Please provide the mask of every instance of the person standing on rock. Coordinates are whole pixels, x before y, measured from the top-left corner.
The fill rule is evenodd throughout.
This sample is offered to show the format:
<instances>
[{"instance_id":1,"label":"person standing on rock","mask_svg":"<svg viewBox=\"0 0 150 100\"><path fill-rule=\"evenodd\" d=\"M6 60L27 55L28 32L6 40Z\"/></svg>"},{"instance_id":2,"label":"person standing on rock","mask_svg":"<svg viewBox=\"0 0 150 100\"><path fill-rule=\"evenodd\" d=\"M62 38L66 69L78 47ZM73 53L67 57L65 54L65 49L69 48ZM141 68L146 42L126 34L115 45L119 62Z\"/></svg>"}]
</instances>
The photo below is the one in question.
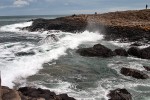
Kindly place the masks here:
<instances>
[{"instance_id":1,"label":"person standing on rock","mask_svg":"<svg viewBox=\"0 0 150 100\"><path fill-rule=\"evenodd\" d=\"M146 3L146 8L147 10L148 6Z\"/></svg>"}]
</instances>

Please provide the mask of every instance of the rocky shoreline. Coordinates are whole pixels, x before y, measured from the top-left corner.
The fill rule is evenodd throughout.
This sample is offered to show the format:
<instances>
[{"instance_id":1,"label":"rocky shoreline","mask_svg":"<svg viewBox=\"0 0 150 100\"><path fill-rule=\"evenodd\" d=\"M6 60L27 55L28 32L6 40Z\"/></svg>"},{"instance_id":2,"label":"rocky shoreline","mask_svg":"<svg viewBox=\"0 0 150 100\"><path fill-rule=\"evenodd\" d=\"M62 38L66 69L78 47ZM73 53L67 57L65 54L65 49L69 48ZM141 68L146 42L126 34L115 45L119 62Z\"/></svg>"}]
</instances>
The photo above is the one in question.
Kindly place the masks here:
<instances>
[{"instance_id":1,"label":"rocky shoreline","mask_svg":"<svg viewBox=\"0 0 150 100\"><path fill-rule=\"evenodd\" d=\"M112 40L121 39L119 40L123 42L128 41L133 42L138 41L144 43L149 43L150 38L150 9L147 9L143 10L135 10L131 11L113 12L101 14L85 15L75 15L64 17L53 19L37 19L33 20L33 24L31 26L23 28L24 29L26 29L30 31L47 30L60 30L66 32L70 32L74 33L78 32L82 32L86 30L91 31L98 31L103 34L105 34L105 39L108 40Z\"/></svg>"},{"instance_id":2,"label":"rocky shoreline","mask_svg":"<svg viewBox=\"0 0 150 100\"><path fill-rule=\"evenodd\" d=\"M105 35L105 39L108 40L120 40L120 42L133 42L132 47L130 48L126 51L125 49L121 48L116 49L113 51L103 45L99 44L94 45L93 47L87 48L81 48L77 50L77 54L78 52L81 56L92 57L101 57L106 58L116 56L125 56L123 57L133 56L144 59L150 59L150 47L144 48L145 49L140 49L134 46L137 46L145 44L149 44L150 36L150 9L145 10L126 11L120 12L112 12L103 14L85 15L75 15L64 17L53 19L37 19L33 20L33 24L32 25L28 27L24 27L23 30L34 31L43 31L48 30L46 31L55 30L60 30L66 32L70 32L74 33L78 32L82 32L86 30L94 32L97 31ZM68 95L67 94L63 94L57 95L53 92L51 92L48 90L38 89L26 87L22 88L20 88L17 92L17 94L21 92L21 96L20 96L21 100L76 100L74 98L68 97ZM108 100L132 100L132 95L125 89L117 89L115 90L111 90L109 94L107 95L110 99ZM149 79L149 76L142 71L137 70L123 67L120 71L121 74L127 76L138 79ZM149 71L150 67L146 66L142 66L146 69L145 70ZM25 55L28 53L18 53L18 55ZM20 100L20 99L13 99L15 100ZM28 99L25 98L27 97Z\"/></svg>"}]
</instances>

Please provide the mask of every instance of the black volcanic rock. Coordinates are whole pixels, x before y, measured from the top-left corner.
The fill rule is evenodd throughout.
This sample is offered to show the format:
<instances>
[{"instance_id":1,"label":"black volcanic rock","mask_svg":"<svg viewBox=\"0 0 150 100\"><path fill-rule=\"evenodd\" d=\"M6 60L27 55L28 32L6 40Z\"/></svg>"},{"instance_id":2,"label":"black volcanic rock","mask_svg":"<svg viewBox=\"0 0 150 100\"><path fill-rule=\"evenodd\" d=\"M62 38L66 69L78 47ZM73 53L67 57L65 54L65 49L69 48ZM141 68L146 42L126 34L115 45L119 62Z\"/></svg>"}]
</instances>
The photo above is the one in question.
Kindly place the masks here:
<instances>
[{"instance_id":1,"label":"black volcanic rock","mask_svg":"<svg viewBox=\"0 0 150 100\"><path fill-rule=\"evenodd\" d=\"M140 56L140 49L136 47L133 47L129 48L127 52L129 53L127 54L138 57Z\"/></svg>"},{"instance_id":2,"label":"black volcanic rock","mask_svg":"<svg viewBox=\"0 0 150 100\"><path fill-rule=\"evenodd\" d=\"M114 52L110 49L106 47L105 46L100 44L97 44L92 47L90 48L82 48L77 50L77 54L78 53L82 56L96 57L110 57L114 56Z\"/></svg>"},{"instance_id":3,"label":"black volcanic rock","mask_svg":"<svg viewBox=\"0 0 150 100\"><path fill-rule=\"evenodd\" d=\"M122 74L126 76L131 76L138 79L148 79L149 77L149 76L141 71L135 69L127 68L123 68L125 67L121 68L121 74Z\"/></svg>"},{"instance_id":4,"label":"black volcanic rock","mask_svg":"<svg viewBox=\"0 0 150 100\"><path fill-rule=\"evenodd\" d=\"M23 28L24 29L26 29L30 31L37 31L42 29L43 30L59 30L67 32L77 32L84 31L87 25L87 22L85 20L87 19L83 19L80 17L60 17L62 18L50 19L38 19L34 20L31 26Z\"/></svg>"},{"instance_id":5,"label":"black volcanic rock","mask_svg":"<svg viewBox=\"0 0 150 100\"><path fill-rule=\"evenodd\" d=\"M107 100L132 100L132 96L126 89L122 89L118 88L119 89L111 90L110 92L107 96L110 98Z\"/></svg>"},{"instance_id":6,"label":"black volcanic rock","mask_svg":"<svg viewBox=\"0 0 150 100\"><path fill-rule=\"evenodd\" d=\"M126 50L122 48L117 48L119 49L115 49L114 51L116 55L121 56L126 56L127 58L128 54Z\"/></svg>"}]
</instances>

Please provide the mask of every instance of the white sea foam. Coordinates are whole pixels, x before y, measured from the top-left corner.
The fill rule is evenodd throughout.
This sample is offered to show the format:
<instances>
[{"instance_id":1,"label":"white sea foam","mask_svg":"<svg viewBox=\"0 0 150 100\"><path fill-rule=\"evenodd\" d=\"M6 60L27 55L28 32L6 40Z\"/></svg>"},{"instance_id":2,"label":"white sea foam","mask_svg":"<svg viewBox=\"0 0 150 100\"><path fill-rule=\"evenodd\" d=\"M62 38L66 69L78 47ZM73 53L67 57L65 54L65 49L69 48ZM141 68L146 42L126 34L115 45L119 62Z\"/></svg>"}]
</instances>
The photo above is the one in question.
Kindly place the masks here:
<instances>
[{"instance_id":1,"label":"white sea foam","mask_svg":"<svg viewBox=\"0 0 150 100\"><path fill-rule=\"evenodd\" d=\"M7 32L21 32L20 28L27 27L27 26L31 26L32 25L32 21L28 22L19 23L15 24L7 25L0 27L0 31ZM22 32L23 32L23 31L22 30Z\"/></svg>"},{"instance_id":2,"label":"white sea foam","mask_svg":"<svg viewBox=\"0 0 150 100\"><path fill-rule=\"evenodd\" d=\"M130 42L126 43L122 43L118 41L109 41L110 43L116 46L123 47L128 47L132 44Z\"/></svg>"},{"instance_id":3,"label":"white sea foam","mask_svg":"<svg viewBox=\"0 0 150 100\"><path fill-rule=\"evenodd\" d=\"M42 69L42 64L49 61L57 59L61 56L66 55L66 50L69 49L73 49L77 48L80 44L82 44L86 42L95 42L102 39L103 37L104 36L98 33L94 33L86 31L85 32L76 34L69 33L63 32L55 33L51 33L56 35L61 39L57 42L53 43L48 43L50 44L45 43L41 45L32 44L26 43L8 43L7 46L5 45L7 44L2 44L0 48L1 52L1 56L2 54L5 58L6 59L0 58L3 59L0 64L1 64L0 71L1 69L2 75L2 85L6 85L13 88L14 84L13 82L17 82L19 80L35 74L41 69ZM33 23L31 22L24 22L26 23L21 23L17 24L2 26L0 29L0 31L19 32L22 32L18 28L29 26ZM31 50L35 52L35 55L23 56L18 56L20 57L15 56L15 53L22 51L29 51ZM41 33L45 38L47 35L47 31L46 31L42 33ZM5 47L10 46L8 45L13 45L12 47L8 48L3 48ZM13 60L6 60L10 58ZM41 51L43 52L38 52Z\"/></svg>"}]
</instances>

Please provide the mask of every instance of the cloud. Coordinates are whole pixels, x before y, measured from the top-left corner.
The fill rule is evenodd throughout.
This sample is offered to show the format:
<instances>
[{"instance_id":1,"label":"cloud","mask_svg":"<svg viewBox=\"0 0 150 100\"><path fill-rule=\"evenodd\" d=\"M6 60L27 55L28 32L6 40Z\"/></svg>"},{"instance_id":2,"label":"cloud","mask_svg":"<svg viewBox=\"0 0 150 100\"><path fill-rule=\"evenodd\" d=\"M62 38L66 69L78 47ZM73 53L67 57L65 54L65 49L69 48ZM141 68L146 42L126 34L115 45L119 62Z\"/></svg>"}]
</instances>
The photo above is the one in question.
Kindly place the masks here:
<instances>
[{"instance_id":1,"label":"cloud","mask_svg":"<svg viewBox=\"0 0 150 100\"><path fill-rule=\"evenodd\" d=\"M30 4L30 2L34 1L32 0L15 0L13 3L14 6L17 7L22 7L26 6Z\"/></svg>"}]
</instances>

